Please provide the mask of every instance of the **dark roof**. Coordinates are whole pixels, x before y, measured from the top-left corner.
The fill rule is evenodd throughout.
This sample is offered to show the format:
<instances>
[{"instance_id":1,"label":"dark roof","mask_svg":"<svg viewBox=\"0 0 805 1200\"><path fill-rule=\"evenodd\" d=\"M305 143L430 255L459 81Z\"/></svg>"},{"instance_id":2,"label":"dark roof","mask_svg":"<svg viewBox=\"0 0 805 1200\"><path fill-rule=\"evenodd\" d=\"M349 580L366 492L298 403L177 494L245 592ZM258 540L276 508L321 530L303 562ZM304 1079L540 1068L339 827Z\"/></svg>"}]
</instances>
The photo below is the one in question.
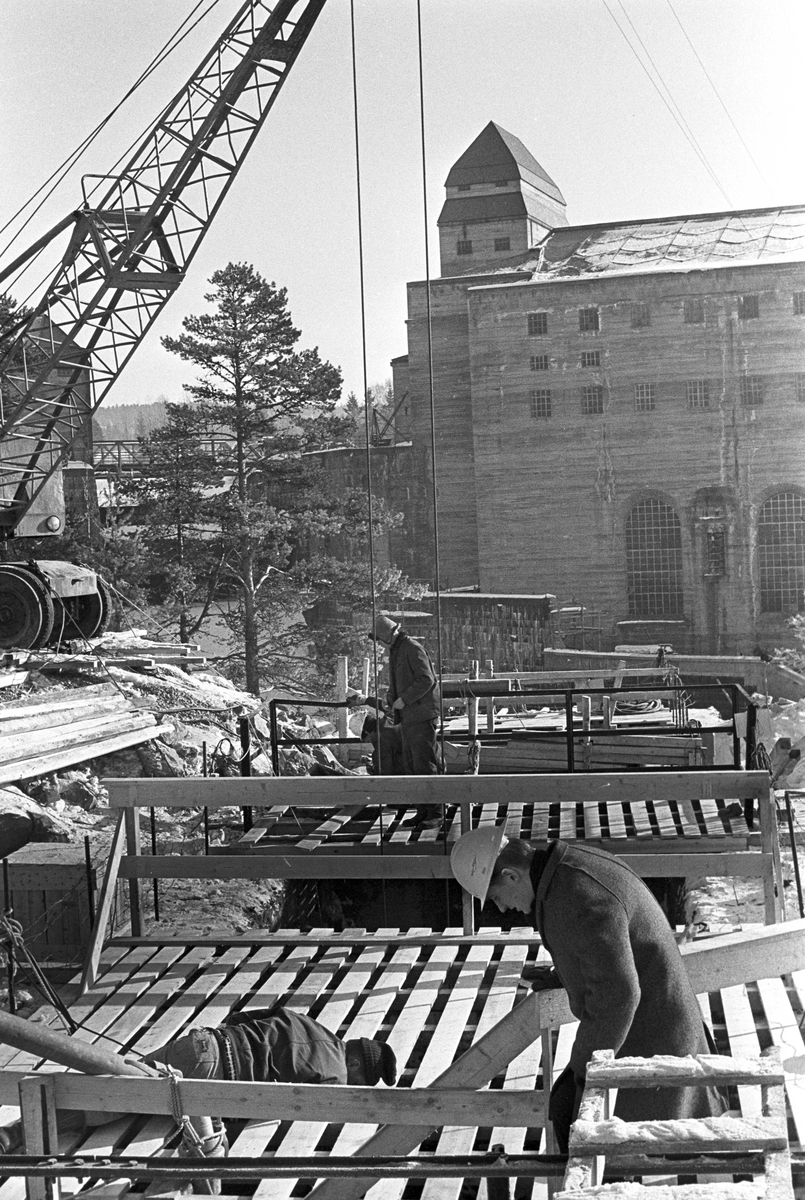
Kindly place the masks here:
<instances>
[{"instance_id":1,"label":"dark roof","mask_svg":"<svg viewBox=\"0 0 805 1200\"><path fill-rule=\"evenodd\" d=\"M805 205L659 218L553 229L520 265L532 271L535 282L561 278L597 277L602 275L700 269L754 263L800 261L805 260Z\"/></svg>"},{"instance_id":2,"label":"dark roof","mask_svg":"<svg viewBox=\"0 0 805 1200\"><path fill-rule=\"evenodd\" d=\"M475 183L493 183L503 179L518 178L528 182L545 194L564 205L565 201L556 184L520 140L490 120L489 123L452 167L448 175L445 186L450 187Z\"/></svg>"},{"instance_id":3,"label":"dark roof","mask_svg":"<svg viewBox=\"0 0 805 1200\"><path fill-rule=\"evenodd\" d=\"M484 220L494 220L526 216L527 210L522 194L518 191L462 197L450 197L445 201L438 220L438 224L461 224Z\"/></svg>"}]
</instances>

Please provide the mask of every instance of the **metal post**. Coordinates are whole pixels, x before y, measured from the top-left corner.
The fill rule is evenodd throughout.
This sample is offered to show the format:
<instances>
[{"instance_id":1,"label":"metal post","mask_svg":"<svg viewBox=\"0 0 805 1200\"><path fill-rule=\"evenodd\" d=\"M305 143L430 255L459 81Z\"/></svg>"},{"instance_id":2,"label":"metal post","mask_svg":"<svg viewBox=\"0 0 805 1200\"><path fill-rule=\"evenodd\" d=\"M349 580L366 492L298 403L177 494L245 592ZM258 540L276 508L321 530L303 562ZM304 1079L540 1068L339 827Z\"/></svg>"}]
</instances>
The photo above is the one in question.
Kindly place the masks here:
<instances>
[{"instance_id":1,"label":"metal post","mask_svg":"<svg viewBox=\"0 0 805 1200\"><path fill-rule=\"evenodd\" d=\"M248 716L239 716L238 721L241 748L240 763L240 776L245 777L251 777L251 730ZM251 806L242 807L243 827L244 832L248 832L252 828L253 820L253 814Z\"/></svg>"},{"instance_id":2,"label":"metal post","mask_svg":"<svg viewBox=\"0 0 805 1200\"><path fill-rule=\"evenodd\" d=\"M95 909L93 879L93 874L90 838L86 834L84 838L85 862L87 887L88 909L90 927L94 926L95 916Z\"/></svg>"},{"instance_id":3,"label":"metal post","mask_svg":"<svg viewBox=\"0 0 805 1200\"><path fill-rule=\"evenodd\" d=\"M269 716L271 747L271 757L273 774L278 777L280 775L279 752L278 739L279 739L276 701L272 699L269 703Z\"/></svg>"},{"instance_id":4,"label":"metal post","mask_svg":"<svg viewBox=\"0 0 805 1200\"><path fill-rule=\"evenodd\" d=\"M347 698L348 678L348 656L339 656L337 660L336 699L340 702L345 702ZM349 710L344 707L339 707L336 714L337 737L344 740L348 735L348 720ZM348 761L349 754L348 747L342 742L338 743L337 758L344 764Z\"/></svg>"},{"instance_id":5,"label":"metal post","mask_svg":"<svg viewBox=\"0 0 805 1200\"><path fill-rule=\"evenodd\" d=\"M786 789L784 794L791 849L795 876L800 917L805 919L805 906L803 902L803 894L793 820L792 804L790 794Z\"/></svg>"},{"instance_id":6,"label":"metal post","mask_svg":"<svg viewBox=\"0 0 805 1200\"><path fill-rule=\"evenodd\" d=\"M151 806L150 811L151 850L152 855L156 856L157 852L157 842L156 827L155 808ZM153 885L154 918L158 923L160 919L159 906L159 900L158 879L154 876Z\"/></svg>"},{"instance_id":7,"label":"metal post","mask_svg":"<svg viewBox=\"0 0 805 1200\"><path fill-rule=\"evenodd\" d=\"M565 694L566 739L567 751L567 764L568 772L575 772L574 732L573 717L573 701L574 693L568 690Z\"/></svg>"},{"instance_id":8,"label":"metal post","mask_svg":"<svg viewBox=\"0 0 805 1200\"><path fill-rule=\"evenodd\" d=\"M135 808L125 809L124 815L126 832L126 854L139 857L141 851L139 813L139 809ZM142 937L141 903L140 894L140 880L132 877L129 881L129 891L131 932L133 937Z\"/></svg>"},{"instance_id":9,"label":"metal post","mask_svg":"<svg viewBox=\"0 0 805 1200\"><path fill-rule=\"evenodd\" d=\"M10 1014L16 1013L16 1000L14 988L16 968L13 942L9 939L6 945L7 965L8 1005ZM13 911L11 905L8 868L8 859L4 856L2 865L3 871L4 907L6 915L10 917Z\"/></svg>"},{"instance_id":10,"label":"metal post","mask_svg":"<svg viewBox=\"0 0 805 1200\"><path fill-rule=\"evenodd\" d=\"M733 765L736 770L741 770L741 750L740 739L737 729L736 721L738 698L738 688L734 685L730 685L729 688L732 706L732 726L733 748Z\"/></svg>"}]
</instances>

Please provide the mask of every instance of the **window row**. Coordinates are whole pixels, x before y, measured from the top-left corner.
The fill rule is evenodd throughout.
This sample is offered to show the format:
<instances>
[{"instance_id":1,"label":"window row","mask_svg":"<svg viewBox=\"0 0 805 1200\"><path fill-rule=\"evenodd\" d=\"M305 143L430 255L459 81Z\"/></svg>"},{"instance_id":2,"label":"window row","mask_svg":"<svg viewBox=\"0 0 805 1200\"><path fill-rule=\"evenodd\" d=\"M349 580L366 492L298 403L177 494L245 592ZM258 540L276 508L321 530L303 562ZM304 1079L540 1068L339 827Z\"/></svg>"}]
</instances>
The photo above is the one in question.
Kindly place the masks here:
<instances>
[{"instance_id":1,"label":"window row","mask_svg":"<svg viewBox=\"0 0 805 1200\"><path fill-rule=\"evenodd\" d=\"M680 618L683 614L683 563L681 522L673 507L660 499L649 499L634 506L627 516L625 526L627 588L629 616L635 618ZM758 574L760 608L763 613L796 613L805 610L805 496L784 491L769 498L760 509L757 522ZM727 569L727 545L725 531L711 530L707 534L704 568L708 575L723 575Z\"/></svg>"},{"instance_id":2,"label":"window row","mask_svg":"<svg viewBox=\"0 0 805 1200\"><path fill-rule=\"evenodd\" d=\"M579 333L591 333L600 331L600 310L598 306L578 308ZM757 293L738 296L738 317L742 320L756 319L760 317L760 298ZM704 298L694 297L683 301L683 322L687 324L704 324ZM528 335L534 337L547 335L549 331L549 314L545 310L526 314ZM640 302L631 304L631 327L636 329L648 327L652 324L650 306L646 303ZM794 315L805 316L805 291L793 292L792 307ZM471 253L471 251L463 251L459 249L458 253Z\"/></svg>"},{"instance_id":3,"label":"window row","mask_svg":"<svg viewBox=\"0 0 805 1200\"><path fill-rule=\"evenodd\" d=\"M709 410L711 402L710 380L705 379L685 380L684 387L685 404L688 410ZM739 379L741 405L753 407L763 403L765 394L764 376L744 376ZM633 402L635 412L650 412L656 410L657 386L654 382L641 382L633 385ZM602 385L586 385L580 389L581 410L584 415L593 415L604 412L604 389ZM530 392L530 408L532 417L549 418L552 414L552 390L547 387ZM798 373L795 377L795 394L798 402L805 403L805 373ZM713 398L717 403L714 389Z\"/></svg>"},{"instance_id":4,"label":"window row","mask_svg":"<svg viewBox=\"0 0 805 1200\"><path fill-rule=\"evenodd\" d=\"M471 256L474 252L472 239L458 239L456 246L456 252L457 256ZM511 247L510 241L510 237L494 237L494 252L501 252L510 251Z\"/></svg>"}]
</instances>

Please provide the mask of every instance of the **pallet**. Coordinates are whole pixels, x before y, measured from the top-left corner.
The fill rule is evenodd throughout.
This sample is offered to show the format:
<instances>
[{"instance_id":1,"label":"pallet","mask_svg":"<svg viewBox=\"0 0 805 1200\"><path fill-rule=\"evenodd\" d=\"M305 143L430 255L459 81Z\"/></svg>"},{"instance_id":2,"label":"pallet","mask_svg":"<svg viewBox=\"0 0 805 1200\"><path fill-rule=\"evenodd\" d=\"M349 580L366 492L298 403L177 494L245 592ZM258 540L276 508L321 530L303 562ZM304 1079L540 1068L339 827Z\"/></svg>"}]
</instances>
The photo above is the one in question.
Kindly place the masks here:
<instances>
[{"instance_id":1,"label":"pallet","mask_svg":"<svg viewBox=\"0 0 805 1200\"><path fill-rule=\"evenodd\" d=\"M232 1127L232 1156L266 1155L268 1165L292 1154L325 1160L330 1156L408 1154L421 1144L420 1154L481 1154L501 1142L508 1156L544 1149L544 1097L554 1074L565 1067L575 1029L562 992L528 993L519 982L523 967L544 959L533 929L466 937L456 930L367 933L329 929L195 942L120 939L103 950L97 984L70 1009L82 1027L75 1037L91 1042L101 1039L127 1053L146 1054L191 1027L217 1024L231 1011L283 1003L314 1017L341 1037L380 1036L394 1047L400 1069L399 1096L388 1090L187 1082L181 1086L185 1110L252 1118ZM760 1041L773 1041L795 1059L805 1052L799 1025L805 1005L805 923L795 922L734 937L703 939L682 951L721 1052L756 1056ZM170 1096L164 1082L83 1076L56 1070L57 1105L133 1112L84 1136L61 1137L61 1153L157 1155L171 1150ZM20 1081L27 1075L54 1074L54 1068L30 1055L0 1045L0 1103L15 1105ZM789 1121L800 1146L805 1136L805 1087L794 1062L785 1079ZM470 1200L476 1186L455 1178L428 1180L422 1193L426 1200ZM295 1194L295 1179L264 1178L241 1194L268 1200L285 1200ZM401 1200L406 1181L387 1178L372 1194L379 1200ZM743 1115L757 1115L757 1088L742 1084L739 1099ZM23 1180L10 1178L0 1185L0 1200L22 1200ZM368 1182L338 1180L337 1195L345 1200L363 1193ZM545 1180L532 1180L527 1196L545 1200ZM467 1072L467 1052L476 1046L483 1065ZM37 1016L47 1024L58 1025L54 1012L44 1007ZM319 1200L336 1193L333 1180L316 1191ZM431 1089L440 1082L451 1094L437 1097ZM759 984L751 981L759 970L766 976Z\"/></svg>"},{"instance_id":2,"label":"pallet","mask_svg":"<svg viewBox=\"0 0 805 1200\"><path fill-rule=\"evenodd\" d=\"M678 1174L698 1174L697 1165L706 1161L705 1173L721 1175L721 1179L691 1186L672 1184L663 1190L664 1200L703 1200L757 1195L757 1182L736 1183L733 1176L746 1173L735 1163L735 1155L758 1157L763 1186L765 1200L794 1200L784 1089L785 1077L779 1047L771 1047L761 1055L738 1058L710 1055L674 1059L670 1056L616 1060L612 1050L596 1051L588 1068L578 1119L571 1128L569 1157L562 1189L554 1200L596 1200L612 1192L603 1182L605 1168L618 1177L668 1172L667 1155L687 1162L673 1165ZM611 1089L697 1086L741 1085L760 1093L760 1112L699 1119L626 1122L608 1119ZM630 1184L629 1198L647 1200L658 1193L655 1187Z\"/></svg>"}]
</instances>

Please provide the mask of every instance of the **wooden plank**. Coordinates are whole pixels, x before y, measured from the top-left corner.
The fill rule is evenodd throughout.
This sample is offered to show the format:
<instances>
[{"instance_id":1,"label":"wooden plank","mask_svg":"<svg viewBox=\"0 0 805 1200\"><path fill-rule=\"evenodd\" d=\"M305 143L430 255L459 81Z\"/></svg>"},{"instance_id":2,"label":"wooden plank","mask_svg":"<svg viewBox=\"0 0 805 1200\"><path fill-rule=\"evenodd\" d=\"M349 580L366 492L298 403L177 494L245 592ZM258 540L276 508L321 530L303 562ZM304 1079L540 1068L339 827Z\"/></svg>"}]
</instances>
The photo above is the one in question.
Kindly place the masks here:
<instances>
[{"instance_id":1,"label":"wooden plank","mask_svg":"<svg viewBox=\"0 0 805 1200\"><path fill-rule=\"evenodd\" d=\"M342 1085L265 1083L186 1079L181 1082L182 1108L187 1115L206 1115L231 1119L295 1120L301 1112L309 1122L421 1125L424 1117L436 1126L451 1124L473 1126L489 1124L492 1119L504 1128L539 1125L544 1118L544 1105L540 1094L515 1090L433 1089L428 1087L394 1088L353 1087ZM34 1077L21 1071L0 1074L0 1098L11 1103L18 1098L20 1084L38 1077L53 1089L58 1109L89 1110L172 1116L171 1082L166 1078L91 1076L65 1071Z\"/></svg>"},{"instance_id":2,"label":"wooden plank","mask_svg":"<svg viewBox=\"0 0 805 1200\"><path fill-rule=\"evenodd\" d=\"M602 834L601 821L599 811L599 807L597 802L585 802L583 808L585 840L601 840Z\"/></svg>"},{"instance_id":3,"label":"wooden plank","mask_svg":"<svg viewBox=\"0 0 805 1200\"><path fill-rule=\"evenodd\" d=\"M94 985L97 975L101 952L114 901L119 870L125 844L125 821L124 812L120 811L113 834L96 912L79 989L82 994Z\"/></svg>"},{"instance_id":4,"label":"wooden plank","mask_svg":"<svg viewBox=\"0 0 805 1200\"><path fill-rule=\"evenodd\" d=\"M571 1131L571 1153L575 1155L603 1154L617 1146L617 1156L644 1153L650 1148L652 1153L675 1154L686 1154L695 1148L699 1152L732 1152L738 1142L743 1150L758 1149L767 1150L786 1149L788 1144L785 1132L780 1130L777 1120L761 1116L751 1118L711 1117L699 1118L695 1120L696 1135L695 1140L665 1133L662 1121L637 1121L628 1123L628 1133L624 1134L623 1123L616 1120L593 1122L577 1121Z\"/></svg>"},{"instance_id":5,"label":"wooden plank","mask_svg":"<svg viewBox=\"0 0 805 1200\"><path fill-rule=\"evenodd\" d=\"M653 837L653 832L647 806L645 801L632 800L630 804L630 808L637 838L642 839Z\"/></svg>"},{"instance_id":6,"label":"wooden plank","mask_svg":"<svg viewBox=\"0 0 805 1200\"><path fill-rule=\"evenodd\" d=\"M783 980L778 976L757 980L757 988L766 1015L773 1044L780 1048L784 1067L789 1058L805 1063L805 1044L800 1026L800 1020L794 1013ZM805 1145L805 1077L795 1069L786 1076L786 1091L798 1142Z\"/></svg>"},{"instance_id":7,"label":"wooden plank","mask_svg":"<svg viewBox=\"0 0 805 1200\"><path fill-rule=\"evenodd\" d=\"M676 826L673 815L671 812L667 798L655 798L653 805L654 812L662 838L677 838L677 833Z\"/></svg>"},{"instance_id":8,"label":"wooden plank","mask_svg":"<svg viewBox=\"0 0 805 1200\"><path fill-rule=\"evenodd\" d=\"M746 985L742 983L721 989L720 994L731 1052L736 1056L754 1056L760 1054L760 1044L754 1017L749 1002ZM745 1116L761 1115L762 1111L761 1093L759 1087L739 1086L738 1091L741 1114Z\"/></svg>"},{"instance_id":9,"label":"wooden plank","mask_svg":"<svg viewBox=\"0 0 805 1200\"><path fill-rule=\"evenodd\" d=\"M111 807L266 806L282 803L302 807L340 807L346 804L378 804L404 807L413 804L581 802L617 798L621 802L659 798L674 799L700 795L747 799L769 794L769 773L758 771L592 773L521 776L494 775L476 776L402 776L275 777L184 779L105 779Z\"/></svg>"},{"instance_id":10,"label":"wooden plank","mask_svg":"<svg viewBox=\"0 0 805 1200\"><path fill-rule=\"evenodd\" d=\"M71 745L62 750L37 756L15 764L0 764L0 784L4 783L24 781L57 771L69 766L89 761L107 754L152 740L164 732L171 732L174 727L169 722L131 730L114 736L110 735L85 744Z\"/></svg>"},{"instance_id":11,"label":"wooden plank","mask_svg":"<svg viewBox=\"0 0 805 1200\"><path fill-rule=\"evenodd\" d=\"M726 831L725 830L719 814L715 799L708 797L704 797L699 800L699 804L707 832L708 836L713 837L723 837Z\"/></svg>"},{"instance_id":12,"label":"wooden plank","mask_svg":"<svg viewBox=\"0 0 805 1200\"><path fill-rule=\"evenodd\" d=\"M610 839L625 839L627 835L623 807L621 803L617 801L607 801L606 808Z\"/></svg>"}]
</instances>

